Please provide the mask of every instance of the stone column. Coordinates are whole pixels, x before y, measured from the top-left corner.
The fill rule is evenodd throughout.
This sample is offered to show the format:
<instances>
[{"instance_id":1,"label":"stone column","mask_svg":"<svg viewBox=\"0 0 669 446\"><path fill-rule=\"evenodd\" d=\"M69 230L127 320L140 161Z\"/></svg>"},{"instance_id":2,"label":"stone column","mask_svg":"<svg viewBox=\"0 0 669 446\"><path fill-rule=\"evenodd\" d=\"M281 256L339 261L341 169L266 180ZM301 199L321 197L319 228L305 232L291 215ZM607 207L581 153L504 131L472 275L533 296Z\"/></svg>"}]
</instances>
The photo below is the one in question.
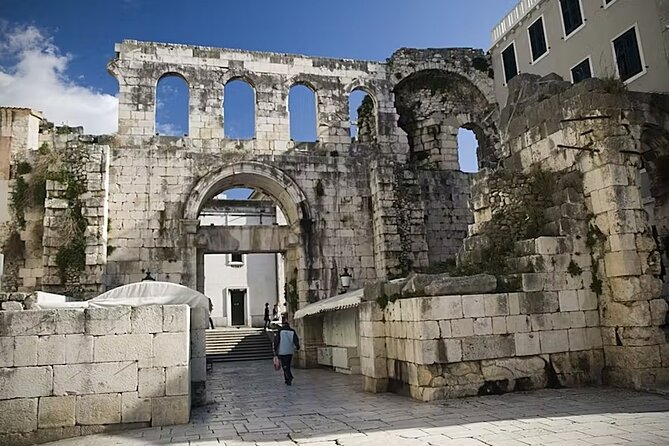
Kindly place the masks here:
<instances>
[{"instance_id":1,"label":"stone column","mask_svg":"<svg viewBox=\"0 0 669 446\"><path fill-rule=\"evenodd\" d=\"M669 381L669 369L662 367L662 355L669 353L663 332L659 326L664 324L667 305L660 295L661 287L659 254L648 223L648 217L641 202L638 162L636 155L622 154L616 149L622 145L618 137L615 141L607 141L609 147L598 158L604 162L594 166L584 174L584 192L590 196L592 210L595 216L591 223L587 239L592 248L593 270L593 288L598 294L606 365L605 372L605 383L636 388L653 387Z\"/></svg>"},{"instance_id":2,"label":"stone column","mask_svg":"<svg viewBox=\"0 0 669 446\"><path fill-rule=\"evenodd\" d=\"M388 388L387 357L385 339L381 330L365 329L376 323L382 323L383 319L383 312L376 302L362 302L359 307L359 318L361 329L358 343L361 367L361 372L363 376L363 387L365 391L375 393L387 392Z\"/></svg>"},{"instance_id":3,"label":"stone column","mask_svg":"<svg viewBox=\"0 0 669 446\"><path fill-rule=\"evenodd\" d=\"M207 140L218 139L223 137L222 105L223 97L223 85L214 80L203 76L189 86L189 124L188 133L191 138ZM212 76L215 74L204 72Z\"/></svg>"},{"instance_id":4,"label":"stone column","mask_svg":"<svg viewBox=\"0 0 669 446\"><path fill-rule=\"evenodd\" d=\"M181 221L182 234L184 235L184 244L182 248L184 269L180 283L193 289L197 289L199 283L198 276L198 259L199 261L198 250L196 246L196 235L199 224L199 220L191 220L185 219ZM200 269L204 275L203 269L201 267Z\"/></svg>"},{"instance_id":5,"label":"stone column","mask_svg":"<svg viewBox=\"0 0 669 446\"><path fill-rule=\"evenodd\" d=\"M255 84L256 106L255 128L256 148L259 153L281 153L287 151L290 140L290 125L288 111L288 86L285 77L278 75L264 74L260 80Z\"/></svg>"}]
</instances>

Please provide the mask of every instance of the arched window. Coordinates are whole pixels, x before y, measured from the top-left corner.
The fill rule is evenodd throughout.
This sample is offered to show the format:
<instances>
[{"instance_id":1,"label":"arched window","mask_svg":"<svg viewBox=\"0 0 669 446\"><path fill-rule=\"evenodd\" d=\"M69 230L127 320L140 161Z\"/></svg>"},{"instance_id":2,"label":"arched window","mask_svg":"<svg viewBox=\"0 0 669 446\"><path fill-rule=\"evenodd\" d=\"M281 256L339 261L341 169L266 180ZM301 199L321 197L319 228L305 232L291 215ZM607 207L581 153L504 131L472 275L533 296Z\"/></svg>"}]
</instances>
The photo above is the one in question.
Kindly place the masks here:
<instances>
[{"instance_id":1,"label":"arched window","mask_svg":"<svg viewBox=\"0 0 669 446\"><path fill-rule=\"evenodd\" d=\"M317 141L316 97L314 91L310 88L304 85L298 84L290 88L289 95L288 104L290 119L290 136L293 141L300 142L313 142Z\"/></svg>"},{"instance_id":2,"label":"arched window","mask_svg":"<svg viewBox=\"0 0 669 446\"><path fill-rule=\"evenodd\" d=\"M188 85L182 77L176 74L167 74L160 78L157 84L156 92L155 128L156 134L170 136L183 136L188 134L189 104L189 90Z\"/></svg>"},{"instance_id":3,"label":"arched window","mask_svg":"<svg viewBox=\"0 0 669 446\"><path fill-rule=\"evenodd\" d=\"M365 91L359 89L351 92L349 99L350 133L352 140L356 140L365 143L376 141L376 112L374 102L371 96Z\"/></svg>"},{"instance_id":4,"label":"arched window","mask_svg":"<svg viewBox=\"0 0 669 446\"><path fill-rule=\"evenodd\" d=\"M458 151L458 160L461 171L473 173L479 171L479 166L477 153L479 144L476 134L472 130L465 128L460 128L457 135Z\"/></svg>"},{"instance_id":5,"label":"arched window","mask_svg":"<svg viewBox=\"0 0 669 446\"><path fill-rule=\"evenodd\" d=\"M224 90L224 108L223 112L224 126L224 134L226 138L244 140L253 139L255 136L255 94L252 86L244 80L235 79L226 84Z\"/></svg>"}]
</instances>

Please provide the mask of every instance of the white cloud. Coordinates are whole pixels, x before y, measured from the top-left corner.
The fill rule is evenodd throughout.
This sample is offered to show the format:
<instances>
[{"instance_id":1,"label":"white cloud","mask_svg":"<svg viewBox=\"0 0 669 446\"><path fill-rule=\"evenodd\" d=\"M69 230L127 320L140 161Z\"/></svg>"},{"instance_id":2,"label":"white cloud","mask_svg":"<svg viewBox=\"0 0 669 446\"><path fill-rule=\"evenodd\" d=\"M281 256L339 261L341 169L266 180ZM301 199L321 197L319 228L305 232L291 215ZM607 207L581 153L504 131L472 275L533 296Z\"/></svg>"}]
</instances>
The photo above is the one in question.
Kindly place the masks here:
<instances>
[{"instance_id":1,"label":"white cloud","mask_svg":"<svg viewBox=\"0 0 669 446\"><path fill-rule=\"evenodd\" d=\"M10 106L31 108L43 111L46 119L57 125L83 126L86 133L93 134L113 134L117 129L118 99L114 96L94 91L93 89L77 84L65 75L65 71L71 58L59 50L50 39L34 26L20 27L11 27L6 23L0 23L0 54L3 60L11 60L10 66L0 66L0 106Z\"/></svg>"},{"instance_id":2,"label":"white cloud","mask_svg":"<svg viewBox=\"0 0 669 446\"><path fill-rule=\"evenodd\" d=\"M169 136L181 136L185 133L181 126L175 124L169 123L157 123L157 131L160 135Z\"/></svg>"}]
</instances>

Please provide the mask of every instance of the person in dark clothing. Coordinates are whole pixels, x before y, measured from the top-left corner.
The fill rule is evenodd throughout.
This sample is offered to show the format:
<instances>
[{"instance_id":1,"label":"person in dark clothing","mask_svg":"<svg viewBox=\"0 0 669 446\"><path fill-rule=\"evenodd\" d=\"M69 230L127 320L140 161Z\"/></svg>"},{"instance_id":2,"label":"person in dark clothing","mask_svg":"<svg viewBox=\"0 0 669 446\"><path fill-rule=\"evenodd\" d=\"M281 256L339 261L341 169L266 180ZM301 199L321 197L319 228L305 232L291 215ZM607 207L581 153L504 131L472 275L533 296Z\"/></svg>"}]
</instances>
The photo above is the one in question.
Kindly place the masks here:
<instances>
[{"instance_id":1,"label":"person in dark clothing","mask_svg":"<svg viewBox=\"0 0 669 446\"><path fill-rule=\"evenodd\" d=\"M282 323L282 326L276 335L274 341L275 353L280 360L284 375L284 381L286 385L292 385L293 377L291 370L291 363L294 352L300 348L299 341L297 334L289 325L288 321L285 318Z\"/></svg>"},{"instance_id":2,"label":"person in dark clothing","mask_svg":"<svg viewBox=\"0 0 669 446\"><path fill-rule=\"evenodd\" d=\"M270 316L269 303L267 303L265 304L264 313L264 328L265 330L269 328L270 326Z\"/></svg>"},{"instance_id":3,"label":"person in dark clothing","mask_svg":"<svg viewBox=\"0 0 669 446\"><path fill-rule=\"evenodd\" d=\"M211 299L209 297L209 322L211 329L215 329L213 321L211 317L211 313L213 310L213 304Z\"/></svg>"}]
</instances>

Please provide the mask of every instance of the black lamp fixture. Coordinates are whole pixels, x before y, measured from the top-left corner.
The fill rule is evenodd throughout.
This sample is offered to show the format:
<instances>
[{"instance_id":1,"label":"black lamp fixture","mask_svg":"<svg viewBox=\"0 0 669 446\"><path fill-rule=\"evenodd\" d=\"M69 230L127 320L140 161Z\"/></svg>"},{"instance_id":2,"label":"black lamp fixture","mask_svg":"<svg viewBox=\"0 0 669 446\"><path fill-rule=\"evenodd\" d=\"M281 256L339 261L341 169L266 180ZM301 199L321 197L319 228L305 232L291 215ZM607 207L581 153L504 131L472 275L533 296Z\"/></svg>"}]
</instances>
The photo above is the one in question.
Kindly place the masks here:
<instances>
[{"instance_id":1,"label":"black lamp fixture","mask_svg":"<svg viewBox=\"0 0 669 446\"><path fill-rule=\"evenodd\" d=\"M351 284L352 275L348 272L348 268L345 267L343 272L340 276L341 293L346 293Z\"/></svg>"}]
</instances>

